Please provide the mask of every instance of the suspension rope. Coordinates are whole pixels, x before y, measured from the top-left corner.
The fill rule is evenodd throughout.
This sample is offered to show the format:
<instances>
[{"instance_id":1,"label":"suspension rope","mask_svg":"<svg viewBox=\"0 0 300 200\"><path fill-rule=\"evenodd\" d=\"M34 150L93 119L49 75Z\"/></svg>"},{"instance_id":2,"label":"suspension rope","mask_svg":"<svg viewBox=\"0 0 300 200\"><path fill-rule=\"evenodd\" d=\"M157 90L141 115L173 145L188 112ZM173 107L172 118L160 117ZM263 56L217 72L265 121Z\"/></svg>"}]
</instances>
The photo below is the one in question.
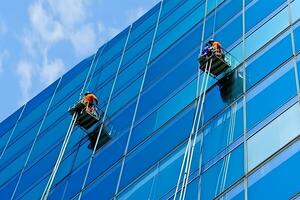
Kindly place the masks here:
<instances>
[{"instance_id":1,"label":"suspension rope","mask_svg":"<svg viewBox=\"0 0 300 200\"><path fill-rule=\"evenodd\" d=\"M76 112L74 112L73 116L64 140L58 158L51 174L44 191L42 195L41 200L45 200L47 199L53 182L59 167L63 157L65 151L69 140L74 127L78 116L78 113Z\"/></svg>"},{"instance_id":2,"label":"suspension rope","mask_svg":"<svg viewBox=\"0 0 300 200\"><path fill-rule=\"evenodd\" d=\"M199 100L199 96L203 90L205 74L205 72L203 73L203 77L200 90L199 91L200 83L201 70L198 68L197 81L196 96L196 100L195 104L196 106L195 113L193 119L193 123L192 127L191 132L193 132L195 125L195 119L196 119L198 114ZM180 183L182 174L183 173L184 163L188 162L187 161L187 157L188 151L190 148L191 142L190 137L191 139L191 134L190 134L185 151L178 179L174 195L174 200L176 199L179 188ZM199 54L201 54L203 47L205 31L206 21L206 16L208 4L206 0L205 3L205 15L203 21L203 25L202 32L200 49L199 50ZM208 63L206 63L205 70L206 71L208 67Z\"/></svg>"},{"instance_id":3,"label":"suspension rope","mask_svg":"<svg viewBox=\"0 0 300 200\"><path fill-rule=\"evenodd\" d=\"M215 0L215 5L214 16L213 29L213 33L212 37L214 38L215 37L216 27L216 22L217 8L217 0Z\"/></svg>"},{"instance_id":4,"label":"suspension rope","mask_svg":"<svg viewBox=\"0 0 300 200\"><path fill-rule=\"evenodd\" d=\"M1 154L0 159L1 160L5 152L8 147L9 144L16 129L20 120L21 120L21 118L23 115L25 109L27 105L27 103L24 104L26 105L24 105L20 114L16 122L10 135L7 142L6 143L6 144Z\"/></svg>"},{"instance_id":5,"label":"suspension rope","mask_svg":"<svg viewBox=\"0 0 300 200\"><path fill-rule=\"evenodd\" d=\"M153 176L154 176L152 181L150 191L148 195L148 198L146 199L150 200L155 198L156 197L152 195L154 195L153 193L155 192L157 184L156 183L157 176L159 172L160 165L159 161L156 166L156 170L153 172L155 172Z\"/></svg>"},{"instance_id":6,"label":"suspension rope","mask_svg":"<svg viewBox=\"0 0 300 200\"><path fill-rule=\"evenodd\" d=\"M94 76L94 74L96 70L98 63L100 57L101 57L104 50L107 45L107 43L105 43L101 49L100 53L99 54L96 62L92 70L91 75L88 76L90 77L88 82L87 83L86 88L85 86L86 90L84 91L88 91L89 86ZM80 150L81 145L79 144L77 149L76 151L76 155L73 160L72 165L72 166L69 173L71 174L73 170L78 154L79 148ZM67 179L66 185L63 192L62 196L62 200L63 199L67 190L67 188L69 184L69 179ZM98 48L97 54L94 55L94 57L98 54L99 50ZM92 64L94 62L93 60ZM83 89L82 90L83 92Z\"/></svg>"},{"instance_id":7,"label":"suspension rope","mask_svg":"<svg viewBox=\"0 0 300 200\"><path fill-rule=\"evenodd\" d=\"M90 78L90 74L94 65L94 63L98 54L99 50L99 48L96 53L97 54L94 54L92 62L90 66L85 80L79 96L79 101L82 97L82 96L84 93L86 86L87 83L89 78ZM103 49L102 47L101 54L103 50ZM90 81L92 79L91 77Z\"/></svg>"},{"instance_id":8,"label":"suspension rope","mask_svg":"<svg viewBox=\"0 0 300 200\"><path fill-rule=\"evenodd\" d=\"M78 197L78 200L80 200L82 196L82 193L84 189L89 173L93 158L94 158L98 144L99 141L101 137L101 135L104 125L108 110L113 93L114 89L119 73L123 61L124 55L128 44L130 33L131 35L132 28L132 24L131 24L128 32L125 44L123 50L122 54L114 80L110 93L107 105L101 121L101 125L98 133L96 141L91 157L90 157L88 166L83 183Z\"/></svg>"},{"instance_id":9,"label":"suspension rope","mask_svg":"<svg viewBox=\"0 0 300 200\"><path fill-rule=\"evenodd\" d=\"M198 105L199 112L198 110L197 123L196 129L192 130L192 132L191 134L195 136L191 137L193 144L189 150L188 153L190 154L189 157L190 157L186 164L187 165L186 170L184 174L182 189L180 195L180 199L185 199L186 189L187 189L188 181L190 173L192 161L193 160L194 150L198 134L198 131L201 118L203 110L206 94L207 87L208 85L208 81L210 76L210 72L212 64L212 60L210 60L208 69L205 69L204 78L203 76L204 87L202 91L202 95L198 104L200 104L200 108Z\"/></svg>"},{"instance_id":10,"label":"suspension rope","mask_svg":"<svg viewBox=\"0 0 300 200\"><path fill-rule=\"evenodd\" d=\"M132 133L134 124L136 117L139 104L141 96L142 91L144 86L145 80L148 70L148 66L151 60L152 53L155 41L156 35L157 35L158 27L160 22L160 18L162 11L164 0L161 0L160 4L160 8L159 10L155 28L151 43L149 52L147 60L145 67L145 72L144 72L142 81L141 86L139 91L135 108L131 124L130 129L127 140L126 145L124 152L120 171L116 188L114 200L116 199L116 194L118 193L120 185L121 179L123 172L125 163L125 159L128 152L129 147L129 143L131 138Z\"/></svg>"},{"instance_id":11,"label":"suspension rope","mask_svg":"<svg viewBox=\"0 0 300 200\"><path fill-rule=\"evenodd\" d=\"M74 128L75 124L77 120L78 114L77 112L74 112L73 116L71 121L62 145L60 152L54 167L42 195L41 200L45 200L47 199L54 180L62 160L67 146L72 132ZM94 65L94 63L98 54L99 50L99 48L95 54L94 54L92 62L90 66L84 82L79 96L79 100L81 99L86 87L86 83L87 84L90 77L90 74Z\"/></svg>"},{"instance_id":12,"label":"suspension rope","mask_svg":"<svg viewBox=\"0 0 300 200\"><path fill-rule=\"evenodd\" d=\"M199 102L201 102L202 101L204 88L206 84L205 83L207 78L205 77L210 76L206 73L209 66L207 65L211 62L207 62L205 67L205 71L203 74L203 78L201 84L199 95L201 95L198 99L197 101L195 113L192 127L191 132L189 135L189 136L183 160L178 179L174 196L174 199L176 199L179 188L181 177L183 173L183 169L185 165L185 171L184 175L181 189L180 198L178 199L181 199L183 195L183 190L185 187L186 180L186 176L188 171L188 166L190 162L191 150L194 137L194 133L196 122L197 117L198 119L199 110L199 106L203 104Z\"/></svg>"},{"instance_id":13,"label":"suspension rope","mask_svg":"<svg viewBox=\"0 0 300 200\"><path fill-rule=\"evenodd\" d=\"M11 198L12 199L13 199L16 193L20 182L26 167L29 161L30 157L32 153L38 138L42 129L43 125L45 121L51 106L54 98L60 85L62 78L62 76L61 76L58 82L51 98L45 113L43 117L42 121L39 127L36 135L30 149L23 167L20 174L17 182L12 195Z\"/></svg>"},{"instance_id":14,"label":"suspension rope","mask_svg":"<svg viewBox=\"0 0 300 200\"><path fill-rule=\"evenodd\" d=\"M222 166L217 180L217 184L215 192L215 196L217 196L219 192L224 191L226 182L228 170L230 157L230 153L229 155L225 157L223 163L222 161ZM235 102L232 106L230 113L230 118L227 136L226 142L226 146L228 146L232 141L233 143L233 139L235 127L235 122L237 107L237 103Z\"/></svg>"},{"instance_id":15,"label":"suspension rope","mask_svg":"<svg viewBox=\"0 0 300 200\"><path fill-rule=\"evenodd\" d=\"M98 61L101 59L97 59L95 66L93 69L93 70L90 77L91 77L88 82L86 86L86 91L87 91L89 87L93 77L96 70L96 68L98 64ZM101 57L103 52L107 45L107 44L106 42L103 46L103 48L101 48L101 52L99 54L98 58L100 58Z\"/></svg>"},{"instance_id":16,"label":"suspension rope","mask_svg":"<svg viewBox=\"0 0 300 200\"><path fill-rule=\"evenodd\" d=\"M204 137L204 133L203 131L200 135L200 139L199 152L200 155L199 156L198 175L199 176L198 187L198 194L197 199L200 200L201 198L201 187L202 175L201 177L202 169L202 165L203 149ZM208 7L208 0L206 0L205 12L204 21L202 37L202 42L204 42L204 36L206 24L207 13ZM213 29L213 37L215 37L215 31L216 22L217 8L215 8L214 20ZM217 6L217 0L215 2ZM204 124L204 119L203 122Z\"/></svg>"}]
</instances>

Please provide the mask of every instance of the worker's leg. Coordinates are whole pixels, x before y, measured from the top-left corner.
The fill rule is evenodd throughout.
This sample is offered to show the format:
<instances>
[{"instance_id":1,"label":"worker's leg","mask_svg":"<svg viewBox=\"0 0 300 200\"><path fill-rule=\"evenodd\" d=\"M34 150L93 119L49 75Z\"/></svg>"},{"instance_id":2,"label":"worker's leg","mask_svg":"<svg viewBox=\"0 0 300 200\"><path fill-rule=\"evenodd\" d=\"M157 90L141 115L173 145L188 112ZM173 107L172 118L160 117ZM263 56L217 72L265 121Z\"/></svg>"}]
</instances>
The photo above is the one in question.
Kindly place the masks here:
<instances>
[{"instance_id":1,"label":"worker's leg","mask_svg":"<svg viewBox=\"0 0 300 200\"><path fill-rule=\"evenodd\" d=\"M87 113L91 113L92 109L92 106L90 102L88 102L86 107L86 111Z\"/></svg>"}]
</instances>

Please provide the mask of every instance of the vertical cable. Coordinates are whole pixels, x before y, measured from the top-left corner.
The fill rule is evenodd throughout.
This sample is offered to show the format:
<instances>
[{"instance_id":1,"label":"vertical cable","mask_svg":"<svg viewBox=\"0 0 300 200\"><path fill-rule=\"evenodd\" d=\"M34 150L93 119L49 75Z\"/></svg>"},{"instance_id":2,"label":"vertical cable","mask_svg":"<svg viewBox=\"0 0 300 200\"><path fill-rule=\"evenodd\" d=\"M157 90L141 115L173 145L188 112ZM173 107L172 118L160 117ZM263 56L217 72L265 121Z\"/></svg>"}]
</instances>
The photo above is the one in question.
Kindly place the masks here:
<instances>
[{"instance_id":1,"label":"vertical cable","mask_svg":"<svg viewBox=\"0 0 300 200\"><path fill-rule=\"evenodd\" d=\"M45 200L47 199L55 177L61 162L66 148L72 132L78 116L78 113L76 112L74 112L73 116L64 140L57 160L55 164L49 179L42 195L41 200Z\"/></svg>"},{"instance_id":2,"label":"vertical cable","mask_svg":"<svg viewBox=\"0 0 300 200\"><path fill-rule=\"evenodd\" d=\"M90 79L87 84L86 87L86 92L88 90L91 82L93 78L94 74L96 70L96 68L98 64L98 61L101 59L97 59L95 66L93 69L93 71L91 73ZM101 57L103 52L107 45L107 43L105 43L101 49L101 53L100 51L98 58L100 58Z\"/></svg>"},{"instance_id":3,"label":"vertical cable","mask_svg":"<svg viewBox=\"0 0 300 200\"><path fill-rule=\"evenodd\" d=\"M116 188L115 195L114 199L116 199L116 194L118 193L120 185L121 179L123 173L125 161L129 146L129 144L131 137L136 116L139 103L145 80L148 68L148 66L151 60L152 51L154 46L156 36L158 29L161 14L164 0L161 0L160 4L160 8L159 11L155 28L151 44L147 60L145 67L145 72L144 72L142 81L141 86L139 91L135 108L130 129L123 156L122 161L120 172Z\"/></svg>"},{"instance_id":4,"label":"vertical cable","mask_svg":"<svg viewBox=\"0 0 300 200\"><path fill-rule=\"evenodd\" d=\"M214 26L216 26L216 22L217 8L217 0L215 0L215 5L214 16L213 29L213 33L212 37L215 38L216 27Z\"/></svg>"},{"instance_id":5,"label":"vertical cable","mask_svg":"<svg viewBox=\"0 0 300 200\"><path fill-rule=\"evenodd\" d=\"M81 146L82 143L80 141L78 144L78 147L76 151L76 155L74 157L71 168L69 174L68 172L69 177L67 177L66 186L65 184L63 192L61 196L61 200L65 199L65 195L67 191L67 189L69 185L69 180L74 170L75 164L77 159L78 153L79 155L79 150Z\"/></svg>"},{"instance_id":6,"label":"vertical cable","mask_svg":"<svg viewBox=\"0 0 300 200\"><path fill-rule=\"evenodd\" d=\"M156 172L153 178L149 194L147 199L150 200L155 198L155 195L151 193L153 193L155 191L157 183L156 185L156 178L159 172L160 165L159 161L156 165L156 170L155 170Z\"/></svg>"},{"instance_id":7,"label":"vertical cable","mask_svg":"<svg viewBox=\"0 0 300 200\"><path fill-rule=\"evenodd\" d=\"M100 59L107 45L107 43L105 43L101 49L101 50L99 54L96 62L92 72L90 76L90 78L86 86L86 92L89 88L90 84L92 80L98 64L98 62ZM78 152L80 148L80 144L79 144L77 149L76 151L76 155L70 171L70 174L72 174L73 169L77 158ZM65 195L65 194L67 190L69 183L69 178L66 183L62 197L63 200ZM100 74L102 72L101 70Z\"/></svg>"},{"instance_id":8,"label":"vertical cable","mask_svg":"<svg viewBox=\"0 0 300 200\"><path fill-rule=\"evenodd\" d=\"M197 199L200 200L201 196L201 187L202 175L201 177L202 169L202 157L203 149L202 145L199 145L200 150L199 151L200 156L199 157L198 175L199 177L198 186L197 195ZM201 44L202 46L200 50L203 48L205 36L206 22L207 16L208 4L208 0L206 0L205 3L205 11L203 25L203 29L202 33ZM204 132L199 136L201 136L200 140L203 141L204 137Z\"/></svg>"},{"instance_id":9,"label":"vertical cable","mask_svg":"<svg viewBox=\"0 0 300 200\"><path fill-rule=\"evenodd\" d=\"M197 125L195 130L193 130L194 134L193 145L190 151L191 157L190 155L190 159L188 162L188 170L186 174L186 178L184 188L183 186L183 191L180 192L183 192L183 199L185 199L185 197L188 181L189 178L192 161L193 160L194 150L198 134L198 131L201 118L203 110L205 100L206 96L206 92L208 84L208 81L210 76L210 72L212 64L212 60L210 60L208 71L205 73L207 74L206 77L205 84L201 101L200 108L198 116ZM200 146L204 145L203 144L203 141L200 141Z\"/></svg>"},{"instance_id":10,"label":"vertical cable","mask_svg":"<svg viewBox=\"0 0 300 200\"><path fill-rule=\"evenodd\" d=\"M90 74L94 65L94 63L99 51L99 48L95 54L94 54L92 62L90 66L85 80L79 96L79 100L81 99L86 87L86 85L90 76ZM103 47L101 52L102 54L103 49Z\"/></svg>"},{"instance_id":11,"label":"vertical cable","mask_svg":"<svg viewBox=\"0 0 300 200\"><path fill-rule=\"evenodd\" d=\"M46 186L44 190L42 195L41 200L45 200L47 199L54 180L59 167L63 158L64 153L66 149L68 143L73 130L79 113L75 112L74 113L67 132L62 145L59 155L51 174ZM85 89L87 83L90 76L91 71L94 65L94 62L98 54L99 50L99 48L93 58L92 62L89 68L87 75L80 93L79 101L80 100Z\"/></svg>"},{"instance_id":12,"label":"vertical cable","mask_svg":"<svg viewBox=\"0 0 300 200\"><path fill-rule=\"evenodd\" d=\"M59 87L62 79L62 76L61 76L54 91L47 108L42 120L42 121L39 127L36 135L30 149L23 167L20 174L17 182L12 195L11 198L12 199L13 199L16 193L20 182L26 167L28 163L32 152L34 148L41 131L44 123L45 121L51 106L54 98Z\"/></svg>"},{"instance_id":13,"label":"vertical cable","mask_svg":"<svg viewBox=\"0 0 300 200\"><path fill-rule=\"evenodd\" d=\"M181 178L183 171L184 165L185 167L185 171L182 184L180 196L180 200L182 198L184 186L186 181L186 177L188 169L188 164L190 160L190 154L192 146L191 147L193 139L192 138L194 133L196 121L198 114L199 106L202 101L205 84L206 77L209 76L207 72L208 72L207 69L211 67L208 66L208 62L206 62L205 69L203 74L203 78L202 80L200 89L199 93L203 95L199 98L197 96L195 113L194 115L192 128L190 133L189 136L185 152L181 167L177 183L174 195L174 199L176 199L179 188ZM200 82L201 81L197 80L197 89L199 88ZM199 74L200 69L198 69L198 80L200 72ZM195 92L198 93L198 92L199 91Z\"/></svg>"},{"instance_id":14,"label":"vertical cable","mask_svg":"<svg viewBox=\"0 0 300 200\"><path fill-rule=\"evenodd\" d=\"M294 30L292 18L292 11L291 4L291 0L288 0L289 17L289 23L291 31L292 50L293 54L293 60L295 76L297 92L298 101L300 104L300 91L299 80L297 64L297 54L295 46L294 34Z\"/></svg>"},{"instance_id":15,"label":"vertical cable","mask_svg":"<svg viewBox=\"0 0 300 200\"><path fill-rule=\"evenodd\" d=\"M1 160L10 142L10 140L11 140L14 133L20 120L23 115L23 113L27 105L27 103L24 104L26 105L24 105L20 114L16 122L10 135L7 142L6 143L6 144L1 154L0 159Z\"/></svg>"},{"instance_id":16,"label":"vertical cable","mask_svg":"<svg viewBox=\"0 0 300 200\"><path fill-rule=\"evenodd\" d=\"M104 124L108 110L113 93L114 89L118 76L122 63L126 49L128 44L129 38L132 29L132 25L131 23L127 36L126 41L124 45L123 51L120 60L116 74L109 97L107 105L103 116L101 122L101 126L98 133L96 141L91 157L90 157L88 166L84 179L80 192L78 198L80 200L82 196L82 193L84 189L90 169L92 162L93 159L97 149L98 143L101 137L101 133L103 129Z\"/></svg>"},{"instance_id":17,"label":"vertical cable","mask_svg":"<svg viewBox=\"0 0 300 200\"><path fill-rule=\"evenodd\" d=\"M243 74L244 72L243 79L243 124L244 128L243 133L244 153L244 172L245 176L244 181L244 191L245 189L244 198L246 200L248 200L248 177L247 179L248 171L248 162L247 143L247 116L246 111L247 113L246 104L246 80L247 76L246 71L246 65L245 61L246 57L245 40L246 28L245 30L246 22L246 4L245 0L243 0L242 17L242 30L243 34L242 38L243 48L242 46L243 62Z\"/></svg>"},{"instance_id":18,"label":"vertical cable","mask_svg":"<svg viewBox=\"0 0 300 200\"><path fill-rule=\"evenodd\" d=\"M224 190L225 189L226 175L228 171L228 167L230 158L230 154L226 156L225 157L217 180L217 184L215 192L215 196L217 196L219 192L219 183L220 185L220 192ZM233 140L235 124L236 112L237 103L234 103L230 111L230 118L228 130L226 141L226 146L228 146Z\"/></svg>"}]
</instances>

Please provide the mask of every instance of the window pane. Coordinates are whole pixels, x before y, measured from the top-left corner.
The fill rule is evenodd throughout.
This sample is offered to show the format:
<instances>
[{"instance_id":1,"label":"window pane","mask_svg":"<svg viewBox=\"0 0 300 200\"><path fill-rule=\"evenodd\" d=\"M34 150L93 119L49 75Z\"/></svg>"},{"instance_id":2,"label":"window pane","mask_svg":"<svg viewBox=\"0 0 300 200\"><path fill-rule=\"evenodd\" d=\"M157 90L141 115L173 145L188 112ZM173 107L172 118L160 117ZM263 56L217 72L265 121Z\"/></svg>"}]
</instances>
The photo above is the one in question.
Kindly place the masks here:
<instances>
[{"instance_id":1,"label":"window pane","mask_svg":"<svg viewBox=\"0 0 300 200\"><path fill-rule=\"evenodd\" d=\"M285 29L289 24L289 19L288 10L289 9L285 8L261 27L248 37L245 44L246 46L246 55L247 57L254 53L256 51L263 45L275 36L281 31ZM268 3L265 5L269 5Z\"/></svg>"},{"instance_id":2,"label":"window pane","mask_svg":"<svg viewBox=\"0 0 300 200\"><path fill-rule=\"evenodd\" d=\"M249 172L260 163L270 156L286 144L299 135L300 131L300 123L299 125L300 117L300 105L297 103L286 111L265 127L254 135L248 141L248 166Z\"/></svg>"},{"instance_id":3,"label":"window pane","mask_svg":"<svg viewBox=\"0 0 300 200\"><path fill-rule=\"evenodd\" d=\"M300 183L299 185L300 175L299 167L300 159L300 142L299 140L287 149L262 167L249 177L248 182L249 187L248 192L248 200L261 199L290 199L300 191Z\"/></svg>"},{"instance_id":4,"label":"window pane","mask_svg":"<svg viewBox=\"0 0 300 200\"><path fill-rule=\"evenodd\" d=\"M170 119L175 116L175 114L179 112L183 109L190 103L192 102L195 97L196 84L196 80L191 82L188 86L181 91L175 96L162 106L156 111L154 112L134 127L132 133L132 138L129 145L129 149L133 148L133 147L147 137L158 128L168 121Z\"/></svg>"},{"instance_id":5,"label":"window pane","mask_svg":"<svg viewBox=\"0 0 300 200\"><path fill-rule=\"evenodd\" d=\"M196 52L195 51L199 52L199 49L201 37L199 37L202 33L202 23L201 25L197 25L191 32L187 33L183 38L178 41L164 53L164 56L161 56L148 66L147 74L145 80L145 84L144 82L145 87L149 86L149 85L168 72L171 71L178 66L178 64L192 53ZM193 71L195 75L197 72L197 60L194 60L194 62L193 66L196 66L194 67L190 67L189 70ZM182 48L183 45L186 48Z\"/></svg>"},{"instance_id":6,"label":"window pane","mask_svg":"<svg viewBox=\"0 0 300 200\"><path fill-rule=\"evenodd\" d=\"M300 6L300 2L299 0L295 0L295 1L291 3L291 8L292 22L294 22L300 18L300 14L299 10Z\"/></svg>"},{"instance_id":7,"label":"window pane","mask_svg":"<svg viewBox=\"0 0 300 200\"><path fill-rule=\"evenodd\" d=\"M199 0L189 0L187 1L186 1L182 4L176 8L176 12L174 12L168 15L166 19L161 20L157 31L157 37L159 38L164 32L168 31L169 28L173 28L172 25L181 20L185 17L185 15L193 10L199 2ZM164 11L165 4L163 4L163 8L162 8ZM198 18L201 18L203 16L198 16ZM167 3L166 5L168 5Z\"/></svg>"},{"instance_id":8,"label":"window pane","mask_svg":"<svg viewBox=\"0 0 300 200\"><path fill-rule=\"evenodd\" d=\"M243 1L239 0L228 0L224 2L223 2L221 6L217 9L216 14L216 29L220 28L222 26L234 16L243 9L242 8Z\"/></svg>"},{"instance_id":9,"label":"window pane","mask_svg":"<svg viewBox=\"0 0 300 200\"><path fill-rule=\"evenodd\" d=\"M245 15L246 21L246 32L247 32L259 22L269 15L271 13L278 7L282 4L288 1L284 0L277 0L273 1L265 0L260 0L258 1L252 1L252 3L247 7L246 12L246 17Z\"/></svg>"},{"instance_id":10,"label":"window pane","mask_svg":"<svg viewBox=\"0 0 300 200\"><path fill-rule=\"evenodd\" d=\"M202 164L204 165L213 158L225 148L242 135L243 131L243 101L241 100L237 103L235 103L217 118L211 122L204 128L203 151L202 160Z\"/></svg>"},{"instance_id":11,"label":"window pane","mask_svg":"<svg viewBox=\"0 0 300 200\"><path fill-rule=\"evenodd\" d=\"M284 37L280 37L279 39L275 41L267 47L247 63L246 72L246 81L247 89L248 89L261 79L271 72L281 64L293 55L292 48L291 35L289 34Z\"/></svg>"},{"instance_id":12,"label":"window pane","mask_svg":"<svg viewBox=\"0 0 300 200\"><path fill-rule=\"evenodd\" d=\"M170 191L171 189L175 188L178 178L180 169L182 162L184 151L187 143L185 143L179 147L173 152L157 164L152 167L149 171L128 188L122 192L118 199L144 199L148 197L152 197L152 199L166 199L165 197L166 193ZM194 172L198 167L198 161L197 157L199 156L199 152L195 152L195 158L192 163L191 172ZM199 145L195 146L195 150L199 149Z\"/></svg>"},{"instance_id":13,"label":"window pane","mask_svg":"<svg viewBox=\"0 0 300 200\"><path fill-rule=\"evenodd\" d=\"M137 147L126 159L124 167L124 171L121 182L121 188L125 187L129 183L136 177L152 165L162 158L169 152L173 149L182 141L187 137L190 132L191 128L191 121L193 116L194 110L192 108L187 110L157 132L148 140L141 146ZM139 131L137 135L132 135L132 141L137 140L143 136L138 135L144 133ZM173 140L168 140L169 137L173 137ZM137 166L136 163L141 163ZM143 158L147 157L147 159ZM154 148L159 147L161 148Z\"/></svg>"},{"instance_id":14,"label":"window pane","mask_svg":"<svg viewBox=\"0 0 300 200\"><path fill-rule=\"evenodd\" d=\"M156 42L153 48L153 52L151 56L151 60L153 60L154 59L164 51L177 40L181 37L194 26L199 22L199 16L203 15L204 11L204 4L201 5L201 6L197 8L190 14L181 21L171 30L165 35Z\"/></svg>"},{"instance_id":15,"label":"window pane","mask_svg":"<svg viewBox=\"0 0 300 200\"><path fill-rule=\"evenodd\" d=\"M3 138L7 136L3 136L9 132L9 129L12 129L19 118L21 113L22 113L23 107L23 106L20 108L7 118L0 123L0 135L1 139L0 142L0 146L3 146L1 145L3 141L2 137Z\"/></svg>"},{"instance_id":16,"label":"window pane","mask_svg":"<svg viewBox=\"0 0 300 200\"><path fill-rule=\"evenodd\" d=\"M194 74L194 70L186 70L187 66L194 67L197 61L198 52L195 52L187 58L175 68L170 72L149 88L146 89L141 96L139 105L137 113L137 121L141 120L141 118L150 113L162 103L167 102L165 101L173 96L189 83L191 79Z\"/></svg>"},{"instance_id":17,"label":"window pane","mask_svg":"<svg viewBox=\"0 0 300 200\"><path fill-rule=\"evenodd\" d=\"M294 67L292 61L286 65L282 67L256 87L247 94L247 129L249 130L265 118L284 104L290 99L296 95L296 89ZM269 98L272 97L272 99Z\"/></svg>"},{"instance_id":18,"label":"window pane","mask_svg":"<svg viewBox=\"0 0 300 200\"><path fill-rule=\"evenodd\" d=\"M243 175L244 171L244 147L245 146L241 145L226 156L202 174L201 189L201 199L208 200L212 199L227 188L236 181Z\"/></svg>"},{"instance_id":19,"label":"window pane","mask_svg":"<svg viewBox=\"0 0 300 200\"><path fill-rule=\"evenodd\" d=\"M232 189L223 195L220 199L221 200L244 200L245 198L244 183L240 183L240 184L236 186Z\"/></svg>"},{"instance_id":20,"label":"window pane","mask_svg":"<svg viewBox=\"0 0 300 200\"><path fill-rule=\"evenodd\" d=\"M228 49L226 48L233 46L231 45L240 38L242 37L242 16L240 13L240 15L236 17L224 27L216 33L215 38L218 42L219 40L223 47L223 48Z\"/></svg>"},{"instance_id":21,"label":"window pane","mask_svg":"<svg viewBox=\"0 0 300 200\"><path fill-rule=\"evenodd\" d=\"M88 199L86 200L93 199L111 199L114 194L117 184L118 178L120 171L121 166L122 165L118 164L103 176L98 179L97 180L94 184L90 185L87 189L84 190L82 197L84 199ZM106 186L110 185L109 186L109 187Z\"/></svg>"},{"instance_id":22,"label":"window pane","mask_svg":"<svg viewBox=\"0 0 300 200\"><path fill-rule=\"evenodd\" d=\"M295 48L297 54L300 50L300 24L299 22L296 29L295 27L294 34Z\"/></svg>"}]
</instances>

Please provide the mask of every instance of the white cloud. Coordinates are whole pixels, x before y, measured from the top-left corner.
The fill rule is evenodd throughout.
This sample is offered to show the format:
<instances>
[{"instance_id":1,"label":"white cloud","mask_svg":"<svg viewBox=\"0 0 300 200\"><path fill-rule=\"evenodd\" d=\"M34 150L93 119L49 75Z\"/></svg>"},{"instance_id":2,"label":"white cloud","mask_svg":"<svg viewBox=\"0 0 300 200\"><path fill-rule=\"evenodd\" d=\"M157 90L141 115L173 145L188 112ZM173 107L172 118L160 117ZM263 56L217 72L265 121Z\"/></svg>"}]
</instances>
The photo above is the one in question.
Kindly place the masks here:
<instances>
[{"instance_id":1,"label":"white cloud","mask_svg":"<svg viewBox=\"0 0 300 200\"><path fill-rule=\"evenodd\" d=\"M87 17L88 9L87 10L88 1L84 0L75 0L77 1L71 0L63 0L65 1L59 0L48 0L49 3L54 13L58 15L62 23L69 28L75 28L73 27L79 23L80 23L85 21Z\"/></svg>"},{"instance_id":2,"label":"white cloud","mask_svg":"<svg viewBox=\"0 0 300 200\"><path fill-rule=\"evenodd\" d=\"M0 76L2 74L4 66L4 60L8 58L9 54L10 53L6 50L2 51L4 52L0 52Z\"/></svg>"},{"instance_id":3,"label":"white cloud","mask_svg":"<svg viewBox=\"0 0 300 200\"><path fill-rule=\"evenodd\" d=\"M39 40L32 31L26 30L23 35L21 39L22 43L23 43L25 52L33 58L35 58L35 59L41 56L39 53L39 52L42 48L42 42L40 42L40 38Z\"/></svg>"},{"instance_id":4,"label":"white cloud","mask_svg":"<svg viewBox=\"0 0 300 200\"><path fill-rule=\"evenodd\" d=\"M146 9L142 7L139 7L133 10L129 10L127 13L128 21L129 23L133 23L135 21L139 18L146 13L147 10Z\"/></svg>"},{"instance_id":5,"label":"white cloud","mask_svg":"<svg viewBox=\"0 0 300 200\"><path fill-rule=\"evenodd\" d=\"M98 45L96 42L96 34L94 26L91 24L87 24L82 26L77 29L79 30L74 31L71 36L71 42L75 49L75 52L80 56L85 56L90 54L95 51Z\"/></svg>"},{"instance_id":6,"label":"white cloud","mask_svg":"<svg viewBox=\"0 0 300 200\"><path fill-rule=\"evenodd\" d=\"M32 76L34 68L31 63L30 63L26 61L20 61L17 66L17 72L20 78L19 81L19 85L21 89L21 97L20 104L22 104L28 101L30 97L30 91L32 84Z\"/></svg>"},{"instance_id":7,"label":"white cloud","mask_svg":"<svg viewBox=\"0 0 300 200\"><path fill-rule=\"evenodd\" d=\"M3 34L7 32L7 27L4 21L0 18L0 34Z\"/></svg>"},{"instance_id":8,"label":"white cloud","mask_svg":"<svg viewBox=\"0 0 300 200\"><path fill-rule=\"evenodd\" d=\"M100 33L101 33L105 31L105 28L102 22L99 22L97 26L99 34Z\"/></svg>"},{"instance_id":9,"label":"white cloud","mask_svg":"<svg viewBox=\"0 0 300 200\"><path fill-rule=\"evenodd\" d=\"M41 81L47 85L50 84L58 78L65 70L64 64L62 60L60 59L54 59L54 60L48 63L44 63L46 64L41 68L40 73L41 77Z\"/></svg>"},{"instance_id":10,"label":"white cloud","mask_svg":"<svg viewBox=\"0 0 300 200\"><path fill-rule=\"evenodd\" d=\"M36 3L32 5L29 9L30 19L32 26L34 30L41 38L44 41L51 44L60 40L63 39L64 35L63 31L63 27L61 23L54 19L54 17L52 16L46 11L41 2L36 2Z\"/></svg>"}]
</instances>

